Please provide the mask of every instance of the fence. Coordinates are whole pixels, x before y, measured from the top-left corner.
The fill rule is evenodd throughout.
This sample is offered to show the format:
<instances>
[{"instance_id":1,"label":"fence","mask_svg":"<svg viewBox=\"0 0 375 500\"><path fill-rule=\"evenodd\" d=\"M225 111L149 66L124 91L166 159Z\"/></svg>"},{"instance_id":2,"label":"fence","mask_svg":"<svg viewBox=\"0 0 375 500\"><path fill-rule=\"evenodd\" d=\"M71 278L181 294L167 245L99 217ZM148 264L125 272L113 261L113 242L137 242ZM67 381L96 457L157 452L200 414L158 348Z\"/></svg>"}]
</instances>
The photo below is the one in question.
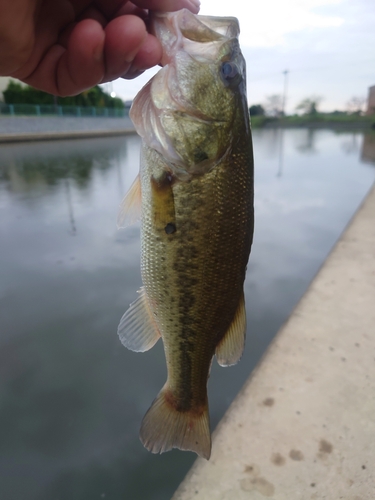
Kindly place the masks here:
<instances>
[{"instance_id":1,"label":"fence","mask_svg":"<svg viewBox=\"0 0 375 500\"><path fill-rule=\"evenodd\" d=\"M127 117L129 112L129 107L121 108L108 108L68 106L23 104L4 104L0 103L0 115L13 116L47 116L52 115L59 116L82 117L116 117L120 118Z\"/></svg>"}]
</instances>

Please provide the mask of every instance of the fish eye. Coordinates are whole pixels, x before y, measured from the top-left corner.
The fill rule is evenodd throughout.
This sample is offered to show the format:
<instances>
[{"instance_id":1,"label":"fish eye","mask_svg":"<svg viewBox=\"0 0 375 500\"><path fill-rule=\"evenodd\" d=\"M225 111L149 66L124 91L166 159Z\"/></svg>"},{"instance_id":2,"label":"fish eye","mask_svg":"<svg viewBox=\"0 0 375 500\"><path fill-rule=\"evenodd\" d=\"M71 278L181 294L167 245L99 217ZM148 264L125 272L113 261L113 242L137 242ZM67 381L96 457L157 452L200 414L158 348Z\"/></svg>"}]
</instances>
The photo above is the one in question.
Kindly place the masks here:
<instances>
[{"instance_id":1,"label":"fish eye","mask_svg":"<svg viewBox=\"0 0 375 500\"><path fill-rule=\"evenodd\" d=\"M221 73L224 78L224 79L228 80L232 79L237 76L239 72L237 66L233 63L229 61L226 61L222 63L221 68Z\"/></svg>"}]
</instances>

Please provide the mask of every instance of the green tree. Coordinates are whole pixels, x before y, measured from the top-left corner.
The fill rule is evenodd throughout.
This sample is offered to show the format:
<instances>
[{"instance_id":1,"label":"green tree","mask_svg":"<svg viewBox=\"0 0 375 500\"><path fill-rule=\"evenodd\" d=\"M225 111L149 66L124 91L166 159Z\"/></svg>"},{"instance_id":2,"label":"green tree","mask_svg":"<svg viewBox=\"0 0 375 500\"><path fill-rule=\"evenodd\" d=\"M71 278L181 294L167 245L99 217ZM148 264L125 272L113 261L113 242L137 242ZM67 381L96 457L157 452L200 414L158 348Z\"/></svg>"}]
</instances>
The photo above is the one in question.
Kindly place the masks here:
<instances>
[{"instance_id":1,"label":"green tree","mask_svg":"<svg viewBox=\"0 0 375 500\"><path fill-rule=\"evenodd\" d=\"M57 97L57 104L61 106L71 105L69 106L93 107L124 108L124 102L119 98L113 98L105 92L98 85L75 96L65 97ZM5 91L3 92L5 103L10 104L27 104L50 105L55 104L54 96L45 92L36 89L30 86L24 86L17 82L10 81Z\"/></svg>"},{"instance_id":2,"label":"green tree","mask_svg":"<svg viewBox=\"0 0 375 500\"><path fill-rule=\"evenodd\" d=\"M353 96L347 103L347 109L349 113L354 113L359 115L363 114L366 102L366 98L363 96Z\"/></svg>"},{"instance_id":3,"label":"green tree","mask_svg":"<svg viewBox=\"0 0 375 500\"><path fill-rule=\"evenodd\" d=\"M295 109L298 111L302 111L303 114L308 115L314 115L318 113L318 107L321 101L322 101L322 97L318 96L311 96L310 98L306 98L299 103L296 107Z\"/></svg>"},{"instance_id":4,"label":"green tree","mask_svg":"<svg viewBox=\"0 0 375 500\"><path fill-rule=\"evenodd\" d=\"M251 116L264 116L265 114L265 110L261 104L251 105L249 110Z\"/></svg>"},{"instance_id":5,"label":"green tree","mask_svg":"<svg viewBox=\"0 0 375 500\"><path fill-rule=\"evenodd\" d=\"M267 96L265 106L264 106L269 116L278 117L282 114L282 102L283 100L282 95L278 94L274 94L274 95Z\"/></svg>"}]
</instances>

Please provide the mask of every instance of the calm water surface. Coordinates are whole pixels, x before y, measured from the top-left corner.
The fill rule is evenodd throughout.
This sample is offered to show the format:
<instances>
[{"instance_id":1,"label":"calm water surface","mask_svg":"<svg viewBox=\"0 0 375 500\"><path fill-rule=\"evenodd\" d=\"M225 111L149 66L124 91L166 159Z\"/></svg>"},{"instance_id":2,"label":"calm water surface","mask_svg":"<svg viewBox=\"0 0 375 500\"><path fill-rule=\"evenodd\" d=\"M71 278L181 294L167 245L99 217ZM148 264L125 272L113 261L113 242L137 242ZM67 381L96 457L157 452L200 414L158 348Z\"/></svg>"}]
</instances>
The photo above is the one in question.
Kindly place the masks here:
<instances>
[{"instance_id":1,"label":"calm water surface","mask_svg":"<svg viewBox=\"0 0 375 500\"><path fill-rule=\"evenodd\" d=\"M138 439L140 420L165 381L166 371L161 342L148 353L138 354L128 351L120 344L116 332L118 321L141 285L139 266L139 225L118 232L115 224L119 203L138 170L139 139L128 137L0 146L0 498L6 500L164 500L170 497L195 459L195 455L175 450L158 457L144 450ZM348 133L337 135L330 131L284 130L255 130L254 135L256 170L256 233L245 286L248 314L248 334L245 354L237 366L225 369L214 364L209 384L210 413L214 428L271 341L298 301L375 179L375 137Z\"/></svg>"}]
</instances>

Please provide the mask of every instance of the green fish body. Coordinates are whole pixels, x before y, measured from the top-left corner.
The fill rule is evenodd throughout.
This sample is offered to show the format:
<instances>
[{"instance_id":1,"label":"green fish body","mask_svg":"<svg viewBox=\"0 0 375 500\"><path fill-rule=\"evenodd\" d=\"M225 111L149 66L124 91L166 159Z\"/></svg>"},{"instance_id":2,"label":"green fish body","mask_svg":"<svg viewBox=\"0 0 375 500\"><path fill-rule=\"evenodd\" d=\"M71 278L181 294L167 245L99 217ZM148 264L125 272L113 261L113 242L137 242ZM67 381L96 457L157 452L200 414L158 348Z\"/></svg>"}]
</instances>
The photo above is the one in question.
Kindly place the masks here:
<instances>
[{"instance_id":1,"label":"green fish body","mask_svg":"<svg viewBox=\"0 0 375 500\"><path fill-rule=\"evenodd\" d=\"M234 364L241 358L245 340L246 322L243 286L253 233L253 159L251 135L245 89L245 65L238 43L238 23L236 19L195 16L185 9L176 13L154 16L153 29L163 45L163 67L135 98L131 114L137 130L143 139L140 174L126 197L121 218L125 224L135 218L136 206L141 206L141 266L143 285L139 296L122 318L118 332L123 345L135 351L144 351L152 347L161 336L163 341L168 373L167 381L143 419L140 436L145 447L156 454L175 448L191 450L208 459L211 451L211 442L207 395L207 382L213 355L222 367Z\"/></svg>"}]
</instances>

